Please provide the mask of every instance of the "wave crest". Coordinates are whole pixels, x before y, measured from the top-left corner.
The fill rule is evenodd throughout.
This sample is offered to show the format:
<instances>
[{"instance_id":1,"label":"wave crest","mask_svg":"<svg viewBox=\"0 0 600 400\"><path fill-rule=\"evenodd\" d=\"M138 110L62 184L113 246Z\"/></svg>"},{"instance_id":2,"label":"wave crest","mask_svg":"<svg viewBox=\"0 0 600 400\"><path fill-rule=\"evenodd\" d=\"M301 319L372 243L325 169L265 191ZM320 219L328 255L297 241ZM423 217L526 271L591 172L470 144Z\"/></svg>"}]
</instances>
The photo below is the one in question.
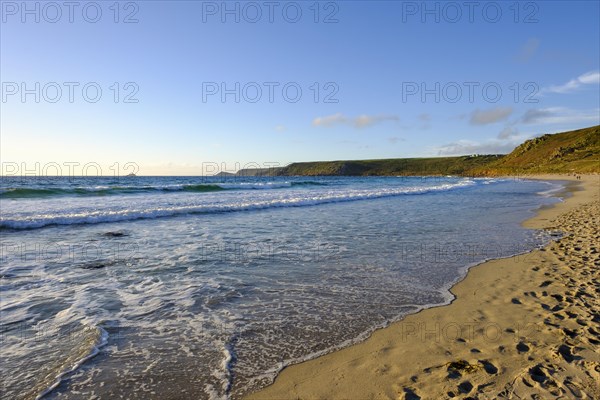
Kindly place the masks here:
<instances>
[{"instance_id":1,"label":"wave crest","mask_svg":"<svg viewBox=\"0 0 600 400\"><path fill-rule=\"evenodd\" d=\"M312 206L322 204L363 200L406 195L416 195L437 192L443 192L467 187L476 184L471 180L464 180L457 183L425 187L411 187L371 189L333 190L322 192L290 192L289 196L282 196L268 199L260 198L250 200L246 199L234 199L238 202L222 203L196 203L172 206L154 206L137 209L117 209L95 210L56 214L45 214L10 218L0 217L0 229L33 229L53 225L91 224L111 222L117 222L141 219L150 219L188 214L201 214L260 210L272 208Z\"/></svg>"}]
</instances>

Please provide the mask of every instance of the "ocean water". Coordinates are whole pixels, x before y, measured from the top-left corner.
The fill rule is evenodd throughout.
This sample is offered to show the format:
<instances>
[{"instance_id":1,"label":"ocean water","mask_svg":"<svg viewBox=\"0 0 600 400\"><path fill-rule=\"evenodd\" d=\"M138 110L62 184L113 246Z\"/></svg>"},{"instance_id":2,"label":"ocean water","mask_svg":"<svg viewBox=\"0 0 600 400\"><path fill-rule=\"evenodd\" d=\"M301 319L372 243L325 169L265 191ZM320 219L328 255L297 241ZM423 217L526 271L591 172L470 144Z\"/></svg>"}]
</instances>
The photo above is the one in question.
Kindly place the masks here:
<instances>
[{"instance_id":1,"label":"ocean water","mask_svg":"<svg viewBox=\"0 0 600 400\"><path fill-rule=\"evenodd\" d=\"M55 398L204 399L236 398L270 383L283 367L361 341L375 330L421 308L451 302L450 286L464 276L468 267L489 259L527 252L549 240L544 234L519 226L537 207L557 201L551 194L562 187L557 183L508 179L475 179L450 177L320 178L246 178L162 177L104 178L4 178L0 187L0 362L3 399Z\"/></svg>"}]
</instances>

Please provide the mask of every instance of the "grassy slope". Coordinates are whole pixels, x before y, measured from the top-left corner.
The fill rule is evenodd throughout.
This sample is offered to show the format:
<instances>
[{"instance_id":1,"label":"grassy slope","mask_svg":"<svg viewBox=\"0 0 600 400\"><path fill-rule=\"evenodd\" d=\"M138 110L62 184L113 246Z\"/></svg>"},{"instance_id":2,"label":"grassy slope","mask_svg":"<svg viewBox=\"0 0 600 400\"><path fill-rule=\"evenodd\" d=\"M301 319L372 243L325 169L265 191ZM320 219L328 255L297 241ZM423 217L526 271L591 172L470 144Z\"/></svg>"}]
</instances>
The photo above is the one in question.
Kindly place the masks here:
<instances>
[{"instance_id":1,"label":"grassy slope","mask_svg":"<svg viewBox=\"0 0 600 400\"><path fill-rule=\"evenodd\" d=\"M498 155L472 157L468 156L454 157L426 158L392 159L350 161L313 162L305 163L292 163L280 172L284 175L346 175L350 176L391 175L468 175L470 170L477 168L482 168L491 163L498 160Z\"/></svg>"},{"instance_id":2,"label":"grassy slope","mask_svg":"<svg viewBox=\"0 0 600 400\"><path fill-rule=\"evenodd\" d=\"M285 167L265 170L240 170L237 175L281 175L290 176L294 175L313 176L336 175L361 176L378 175L451 175L479 176L514 175L541 173L600 173L600 125L589 128L549 135L545 135L526 141L506 156L495 155L428 158L422 158L312 162L294 163Z\"/></svg>"},{"instance_id":3,"label":"grassy slope","mask_svg":"<svg viewBox=\"0 0 600 400\"><path fill-rule=\"evenodd\" d=\"M544 173L596 173L600 172L600 126L588 128L551 135L547 134L527 141L517 147L513 152L490 164L476 169L472 172L478 175L498 175Z\"/></svg>"}]
</instances>

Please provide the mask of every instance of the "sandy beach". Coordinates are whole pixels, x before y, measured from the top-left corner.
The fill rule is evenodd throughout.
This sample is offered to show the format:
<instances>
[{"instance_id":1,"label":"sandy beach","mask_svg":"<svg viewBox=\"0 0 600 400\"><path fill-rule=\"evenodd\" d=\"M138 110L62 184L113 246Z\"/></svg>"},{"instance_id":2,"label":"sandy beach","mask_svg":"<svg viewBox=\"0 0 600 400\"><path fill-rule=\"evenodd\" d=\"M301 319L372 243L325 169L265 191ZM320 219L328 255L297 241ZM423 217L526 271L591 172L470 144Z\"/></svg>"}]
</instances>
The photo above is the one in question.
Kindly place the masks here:
<instances>
[{"instance_id":1,"label":"sandy beach","mask_svg":"<svg viewBox=\"0 0 600 400\"><path fill-rule=\"evenodd\" d=\"M285 369L271 386L248 397L254 399L422 399L461 398L496 399L600 398L600 283L598 272L600 265L600 202L600 175L584 176L578 181L573 176L532 176L527 178L569 180L565 201L540 209L536 216L523 223L524 227L547 230L557 238L545 248L514 257L490 261L470 269L466 277L451 289L456 298L451 304L424 310L376 332L364 342Z\"/></svg>"}]
</instances>

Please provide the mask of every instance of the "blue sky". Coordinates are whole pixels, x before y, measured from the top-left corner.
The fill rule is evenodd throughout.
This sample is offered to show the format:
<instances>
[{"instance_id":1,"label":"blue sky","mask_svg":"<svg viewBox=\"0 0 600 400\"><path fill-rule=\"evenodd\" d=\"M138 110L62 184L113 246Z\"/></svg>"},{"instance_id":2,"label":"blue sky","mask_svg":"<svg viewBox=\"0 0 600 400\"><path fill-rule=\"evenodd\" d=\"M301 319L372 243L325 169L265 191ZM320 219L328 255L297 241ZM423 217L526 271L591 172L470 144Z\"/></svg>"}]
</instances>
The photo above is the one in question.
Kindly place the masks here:
<instances>
[{"instance_id":1,"label":"blue sky","mask_svg":"<svg viewBox=\"0 0 600 400\"><path fill-rule=\"evenodd\" d=\"M600 124L600 10L598 1L476 2L471 10L462 2L343 1L335 2L248 2L156 1L118 2L75 2L71 10L59 2L23 2L2 1L0 77L2 84L0 156L2 160L35 171L34 163L98 163L108 175L113 164L136 163L138 174L197 175L211 171L216 163L225 169L296 161L431 156L482 153L506 153L527 137Z\"/></svg>"}]
</instances>

